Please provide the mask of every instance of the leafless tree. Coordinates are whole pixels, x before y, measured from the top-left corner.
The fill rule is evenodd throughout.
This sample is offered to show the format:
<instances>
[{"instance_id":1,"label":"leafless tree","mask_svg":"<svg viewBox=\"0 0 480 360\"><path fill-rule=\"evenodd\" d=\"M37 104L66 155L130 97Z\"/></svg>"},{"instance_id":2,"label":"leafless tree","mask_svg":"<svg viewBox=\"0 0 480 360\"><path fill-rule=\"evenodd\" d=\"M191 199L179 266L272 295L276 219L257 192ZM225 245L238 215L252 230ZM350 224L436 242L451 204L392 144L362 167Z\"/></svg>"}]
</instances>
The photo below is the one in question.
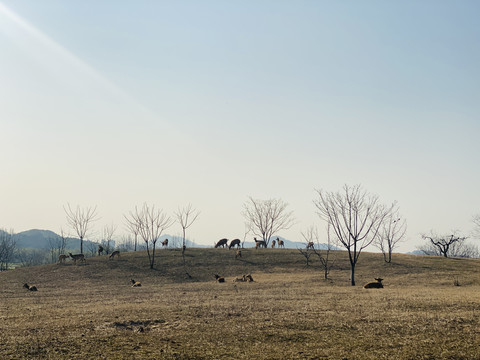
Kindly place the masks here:
<instances>
[{"instance_id":1,"label":"leafless tree","mask_svg":"<svg viewBox=\"0 0 480 360\"><path fill-rule=\"evenodd\" d=\"M9 232L0 228L0 271L4 271L9 269L9 266L13 259L17 250L17 242L13 231Z\"/></svg>"},{"instance_id":2,"label":"leafless tree","mask_svg":"<svg viewBox=\"0 0 480 360\"><path fill-rule=\"evenodd\" d=\"M369 246L378 236L383 222L387 216L391 213L392 209L384 206L379 203L378 196L369 194L359 185L351 186L345 185L343 191L335 192L326 192L322 190L316 190L319 198L313 201L318 210L318 215L329 224L339 244L345 248L348 252L351 268L351 285L355 287L355 268L362 250Z\"/></svg>"},{"instance_id":3,"label":"leafless tree","mask_svg":"<svg viewBox=\"0 0 480 360\"><path fill-rule=\"evenodd\" d=\"M84 254L83 253L83 241L85 237L88 233L93 222L98 219L96 209L96 207L81 208L77 205L76 209L71 208L70 204L67 204L67 207L64 206L64 210L66 214L67 218L67 222L69 226L73 229L76 234L80 239L80 253Z\"/></svg>"},{"instance_id":4,"label":"leafless tree","mask_svg":"<svg viewBox=\"0 0 480 360\"><path fill-rule=\"evenodd\" d=\"M318 240L318 233L317 229L313 226L312 226L306 231L301 233L302 236L307 245L306 249L303 249L299 248L298 251L305 257L306 261L306 266L308 267L309 265L309 261L310 257L314 254L314 252L310 250L308 244L313 243ZM311 249L314 250L314 248Z\"/></svg>"},{"instance_id":5,"label":"leafless tree","mask_svg":"<svg viewBox=\"0 0 480 360\"><path fill-rule=\"evenodd\" d=\"M200 212L192 208L191 203L183 208L179 208L177 212L174 212L178 222L182 228L183 236L182 253L183 258L186 246L186 229L190 227L197 219L200 214Z\"/></svg>"},{"instance_id":6,"label":"leafless tree","mask_svg":"<svg viewBox=\"0 0 480 360\"><path fill-rule=\"evenodd\" d=\"M126 225L128 229L134 236L134 251L137 251L137 243L139 232L139 225L137 221L133 218L132 217L130 213L130 216L128 216L124 215L125 221L126 221Z\"/></svg>"},{"instance_id":7,"label":"leafless tree","mask_svg":"<svg viewBox=\"0 0 480 360\"><path fill-rule=\"evenodd\" d=\"M134 242L131 236L132 235L122 235L120 241L120 243L117 248L122 251L125 252L132 251L134 248Z\"/></svg>"},{"instance_id":8,"label":"leafless tree","mask_svg":"<svg viewBox=\"0 0 480 360\"><path fill-rule=\"evenodd\" d=\"M112 225L106 225L103 230L103 234L101 243L107 255L111 252L111 247L116 229L115 224L110 224Z\"/></svg>"},{"instance_id":9,"label":"leafless tree","mask_svg":"<svg viewBox=\"0 0 480 360\"><path fill-rule=\"evenodd\" d=\"M160 209L156 209L154 205L149 206L145 203L141 209L135 207L135 211L130 214L130 219L137 223L140 235L145 243L150 265L150 269L154 269L156 243L164 231L174 223L171 218Z\"/></svg>"},{"instance_id":10,"label":"leafless tree","mask_svg":"<svg viewBox=\"0 0 480 360\"><path fill-rule=\"evenodd\" d=\"M422 235L423 240L428 240L429 244L436 250L438 254L442 256L447 257L451 254L458 254L459 250L462 246L467 237L462 237L458 236L455 231L452 235L446 235L440 236L432 232L430 235Z\"/></svg>"},{"instance_id":11,"label":"leafless tree","mask_svg":"<svg viewBox=\"0 0 480 360\"><path fill-rule=\"evenodd\" d=\"M395 204L393 205L394 209L393 212L386 218L382 225L379 236L375 242L375 244L382 252L386 263L391 263L392 259L392 254L398 243L403 240L407 229L406 220L401 218Z\"/></svg>"},{"instance_id":12,"label":"leafless tree","mask_svg":"<svg viewBox=\"0 0 480 360\"><path fill-rule=\"evenodd\" d=\"M305 232L301 233L303 238L307 244L312 243L317 244L317 248L313 247L314 248L298 249L306 258L308 267L308 260L311 255L316 255L320 262L322 266L324 273L324 279L328 281L328 276L333 265L333 262L331 256L331 252L333 249L333 245L331 244L330 229L330 225L327 224L327 248L323 251L320 250L319 236L317 228L312 226Z\"/></svg>"},{"instance_id":13,"label":"leafless tree","mask_svg":"<svg viewBox=\"0 0 480 360\"><path fill-rule=\"evenodd\" d=\"M65 254L65 252L67 241L67 237L63 229L61 229L60 234L53 237L47 239L48 244L48 248L50 252L51 259L50 260L51 263L56 263L58 260L58 256L61 254Z\"/></svg>"},{"instance_id":14,"label":"leafless tree","mask_svg":"<svg viewBox=\"0 0 480 360\"><path fill-rule=\"evenodd\" d=\"M250 230L256 235L262 238L268 247L271 236L282 230L288 230L295 222L292 211L287 211L288 204L279 199L258 200L251 197L249 199L244 205L243 215L246 220Z\"/></svg>"},{"instance_id":15,"label":"leafless tree","mask_svg":"<svg viewBox=\"0 0 480 360\"><path fill-rule=\"evenodd\" d=\"M323 252L318 249L313 249L314 253L318 256L318 258L322 265L322 267L324 271L324 280L328 280L328 276L333 265L334 265L335 259L331 257L332 253L333 247L331 240L331 234L330 230L331 226L330 224L327 224L327 248ZM318 243L318 236L317 238L317 245Z\"/></svg>"},{"instance_id":16,"label":"leafless tree","mask_svg":"<svg viewBox=\"0 0 480 360\"><path fill-rule=\"evenodd\" d=\"M22 267L26 267L44 264L49 262L48 259L48 250L44 249L20 249L17 254L18 258Z\"/></svg>"}]
</instances>

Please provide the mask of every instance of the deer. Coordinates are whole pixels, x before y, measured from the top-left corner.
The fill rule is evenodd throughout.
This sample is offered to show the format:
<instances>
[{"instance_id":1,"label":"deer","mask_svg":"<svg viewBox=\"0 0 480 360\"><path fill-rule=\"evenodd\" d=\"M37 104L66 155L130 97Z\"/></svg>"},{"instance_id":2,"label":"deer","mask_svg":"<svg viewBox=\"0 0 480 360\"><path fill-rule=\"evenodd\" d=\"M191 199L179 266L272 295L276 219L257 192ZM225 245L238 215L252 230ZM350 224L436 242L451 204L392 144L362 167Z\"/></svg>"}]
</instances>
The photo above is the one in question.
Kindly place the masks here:
<instances>
[{"instance_id":1,"label":"deer","mask_svg":"<svg viewBox=\"0 0 480 360\"><path fill-rule=\"evenodd\" d=\"M23 286L25 288L30 291L37 291L37 290L36 286L27 284L26 282Z\"/></svg>"},{"instance_id":2,"label":"deer","mask_svg":"<svg viewBox=\"0 0 480 360\"><path fill-rule=\"evenodd\" d=\"M111 252L113 253L109 256L109 260L114 259L114 258L116 255L118 260L120 257L120 251L116 250L118 251Z\"/></svg>"},{"instance_id":3,"label":"deer","mask_svg":"<svg viewBox=\"0 0 480 360\"><path fill-rule=\"evenodd\" d=\"M58 257L58 264L63 264L61 263L65 264L65 262L68 257L68 255L62 254L61 253Z\"/></svg>"},{"instance_id":4,"label":"deer","mask_svg":"<svg viewBox=\"0 0 480 360\"><path fill-rule=\"evenodd\" d=\"M265 241L263 240L257 240L255 236L254 240L255 242L255 248L258 249L259 247L263 247L266 248L267 246Z\"/></svg>"},{"instance_id":5,"label":"deer","mask_svg":"<svg viewBox=\"0 0 480 360\"><path fill-rule=\"evenodd\" d=\"M272 240L271 248L274 249L276 244L276 240Z\"/></svg>"},{"instance_id":6,"label":"deer","mask_svg":"<svg viewBox=\"0 0 480 360\"><path fill-rule=\"evenodd\" d=\"M228 239L224 238L220 240L215 244L215 248L221 247L220 246L224 248L226 246L227 246Z\"/></svg>"},{"instance_id":7,"label":"deer","mask_svg":"<svg viewBox=\"0 0 480 360\"><path fill-rule=\"evenodd\" d=\"M98 251L97 249L98 255L98 256L102 255L104 251L104 249L102 245L98 245Z\"/></svg>"},{"instance_id":8,"label":"deer","mask_svg":"<svg viewBox=\"0 0 480 360\"><path fill-rule=\"evenodd\" d=\"M140 282L136 281L133 279L131 279L132 287L140 287L142 286Z\"/></svg>"},{"instance_id":9,"label":"deer","mask_svg":"<svg viewBox=\"0 0 480 360\"><path fill-rule=\"evenodd\" d=\"M76 265L77 260L80 260L80 262L86 263L85 257L84 254L77 254L73 255L72 253L69 253L70 256L73 260Z\"/></svg>"},{"instance_id":10,"label":"deer","mask_svg":"<svg viewBox=\"0 0 480 360\"><path fill-rule=\"evenodd\" d=\"M276 241L277 239L278 248L282 248L280 247L284 248L285 247L284 245L284 241L279 239L278 237L277 237Z\"/></svg>"},{"instance_id":11,"label":"deer","mask_svg":"<svg viewBox=\"0 0 480 360\"><path fill-rule=\"evenodd\" d=\"M241 259L242 255L241 250L239 249L237 249L235 253L235 258L236 260L239 256Z\"/></svg>"},{"instance_id":12,"label":"deer","mask_svg":"<svg viewBox=\"0 0 480 360\"><path fill-rule=\"evenodd\" d=\"M366 289L373 288L383 288L383 284L382 283L383 279L381 278L375 278L376 282L370 282L364 285L365 290Z\"/></svg>"},{"instance_id":13,"label":"deer","mask_svg":"<svg viewBox=\"0 0 480 360\"><path fill-rule=\"evenodd\" d=\"M162 241L162 246L166 248L168 247L168 239L164 239L166 240Z\"/></svg>"},{"instance_id":14,"label":"deer","mask_svg":"<svg viewBox=\"0 0 480 360\"><path fill-rule=\"evenodd\" d=\"M237 246L235 247L240 248L241 241L239 240L241 239L235 239L231 241L229 245L229 249L232 249L230 248Z\"/></svg>"},{"instance_id":15,"label":"deer","mask_svg":"<svg viewBox=\"0 0 480 360\"><path fill-rule=\"evenodd\" d=\"M226 282L225 281L225 278L221 276L217 275L219 274L214 274L215 277L217 282L222 283Z\"/></svg>"}]
</instances>

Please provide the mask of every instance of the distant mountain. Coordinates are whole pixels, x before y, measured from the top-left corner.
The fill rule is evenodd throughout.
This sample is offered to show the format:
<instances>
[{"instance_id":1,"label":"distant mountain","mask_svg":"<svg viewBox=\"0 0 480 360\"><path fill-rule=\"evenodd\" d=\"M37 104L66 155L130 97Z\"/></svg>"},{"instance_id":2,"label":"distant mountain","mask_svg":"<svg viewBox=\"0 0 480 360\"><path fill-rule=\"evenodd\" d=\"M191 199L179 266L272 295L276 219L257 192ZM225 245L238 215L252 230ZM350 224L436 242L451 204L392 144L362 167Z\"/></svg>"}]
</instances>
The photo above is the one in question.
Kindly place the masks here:
<instances>
[{"instance_id":1,"label":"distant mountain","mask_svg":"<svg viewBox=\"0 0 480 360\"><path fill-rule=\"evenodd\" d=\"M49 230L45 230L34 229L14 234L17 241L17 247L20 248L43 249L49 248L53 246L55 247L61 239L60 235L57 234ZM80 247L80 240L75 238L70 238L70 237L66 239L66 249L75 249ZM84 246L90 243L90 241L84 241Z\"/></svg>"}]
</instances>

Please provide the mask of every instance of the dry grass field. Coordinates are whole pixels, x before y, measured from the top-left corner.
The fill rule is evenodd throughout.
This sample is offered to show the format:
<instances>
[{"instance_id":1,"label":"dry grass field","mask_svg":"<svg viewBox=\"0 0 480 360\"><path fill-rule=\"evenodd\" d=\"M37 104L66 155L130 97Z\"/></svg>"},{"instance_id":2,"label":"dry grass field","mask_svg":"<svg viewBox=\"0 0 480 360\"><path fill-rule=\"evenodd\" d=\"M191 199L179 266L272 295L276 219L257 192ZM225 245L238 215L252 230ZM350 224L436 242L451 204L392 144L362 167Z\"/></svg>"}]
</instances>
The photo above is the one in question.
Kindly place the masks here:
<instances>
[{"instance_id":1,"label":"dry grass field","mask_svg":"<svg viewBox=\"0 0 480 360\"><path fill-rule=\"evenodd\" d=\"M349 265L345 252L336 252L336 261L328 282L324 280L318 261L306 268L304 258L297 250L243 249L241 259L235 259L233 249L187 249L186 266L191 278L186 275L180 250L159 250L156 270L149 270L145 252L122 253L120 259L110 260L105 256L87 259L86 265L50 265L26 268L0 273L0 359L480 359L480 260L452 259L407 255L394 255L393 264L384 264L382 254L362 253L356 273L357 287L349 286ZM362 289L363 284L375 277L384 277L384 289ZM255 281L251 283L233 283L233 278L251 273ZM38 292L29 291L22 287L24 283L37 285ZM215 282L214 273L225 276L227 281L223 284ZM131 287L131 279L142 282L142 287ZM461 286L453 285L456 278Z\"/></svg>"}]
</instances>

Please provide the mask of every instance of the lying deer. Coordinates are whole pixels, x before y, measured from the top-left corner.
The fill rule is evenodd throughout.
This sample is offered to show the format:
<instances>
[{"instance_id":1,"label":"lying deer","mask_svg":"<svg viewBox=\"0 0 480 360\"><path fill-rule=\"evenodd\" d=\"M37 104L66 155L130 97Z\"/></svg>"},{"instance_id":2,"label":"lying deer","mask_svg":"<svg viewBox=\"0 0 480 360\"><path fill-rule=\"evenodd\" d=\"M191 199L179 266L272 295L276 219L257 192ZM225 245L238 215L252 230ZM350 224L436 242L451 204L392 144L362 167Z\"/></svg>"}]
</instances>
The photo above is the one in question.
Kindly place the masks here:
<instances>
[{"instance_id":1,"label":"lying deer","mask_svg":"<svg viewBox=\"0 0 480 360\"><path fill-rule=\"evenodd\" d=\"M29 290L30 291L37 291L37 290L36 286L32 285L28 285L26 282L23 286L25 288Z\"/></svg>"},{"instance_id":2,"label":"lying deer","mask_svg":"<svg viewBox=\"0 0 480 360\"><path fill-rule=\"evenodd\" d=\"M142 286L141 283L132 279L131 278L132 287L140 287Z\"/></svg>"},{"instance_id":3,"label":"lying deer","mask_svg":"<svg viewBox=\"0 0 480 360\"><path fill-rule=\"evenodd\" d=\"M226 282L225 281L225 278L221 276L217 275L219 274L214 274L215 277L217 282L222 283Z\"/></svg>"},{"instance_id":4,"label":"lying deer","mask_svg":"<svg viewBox=\"0 0 480 360\"><path fill-rule=\"evenodd\" d=\"M383 288L383 284L382 283L383 279L381 278L375 278L376 282L370 282L364 285L365 290L366 289L371 288Z\"/></svg>"}]
</instances>

